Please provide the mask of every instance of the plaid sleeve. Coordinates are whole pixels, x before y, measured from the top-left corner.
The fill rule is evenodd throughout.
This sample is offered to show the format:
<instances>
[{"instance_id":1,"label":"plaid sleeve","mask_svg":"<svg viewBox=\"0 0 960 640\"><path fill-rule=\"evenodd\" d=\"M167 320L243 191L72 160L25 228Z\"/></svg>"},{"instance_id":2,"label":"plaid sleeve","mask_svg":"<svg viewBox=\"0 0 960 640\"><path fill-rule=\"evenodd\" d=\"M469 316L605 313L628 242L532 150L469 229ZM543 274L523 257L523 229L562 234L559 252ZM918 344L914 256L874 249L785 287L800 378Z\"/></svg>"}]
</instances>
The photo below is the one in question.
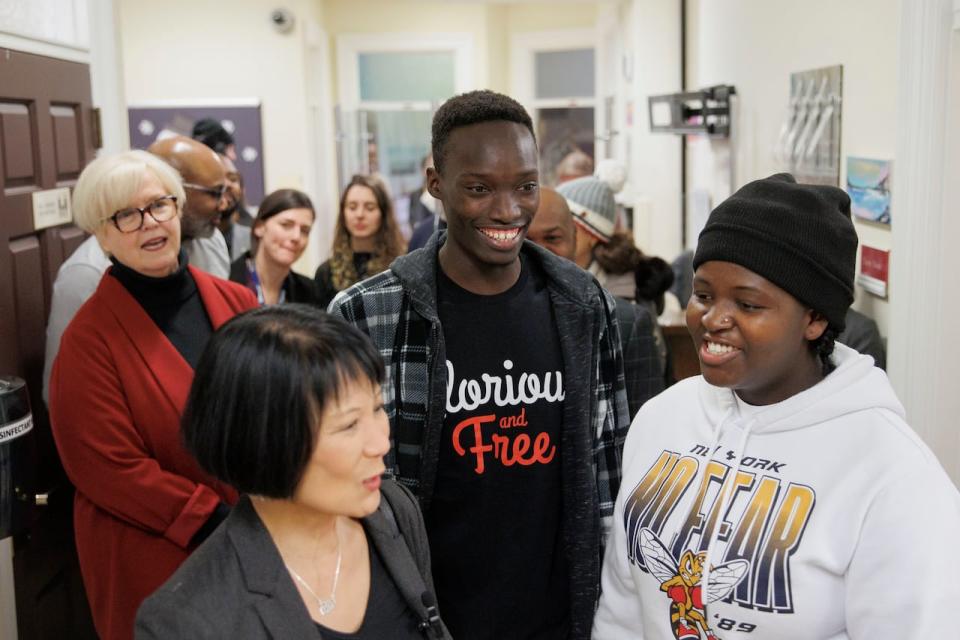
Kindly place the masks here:
<instances>
[{"instance_id":1,"label":"plaid sleeve","mask_svg":"<svg viewBox=\"0 0 960 640\"><path fill-rule=\"evenodd\" d=\"M331 302L328 308L328 313L342 318L369 336L383 359L385 375L381 388L385 411L391 424L391 449L385 460L387 466L396 476L396 411L394 357L394 345L402 298L402 286L389 270L352 286L339 293Z\"/></svg>"},{"instance_id":2,"label":"plaid sleeve","mask_svg":"<svg viewBox=\"0 0 960 640\"><path fill-rule=\"evenodd\" d=\"M621 330L621 336L629 336L621 343L628 408L628 416L630 420L645 402L664 390L665 373L664 366L658 347L651 313L644 306L637 306L633 327L628 331Z\"/></svg>"},{"instance_id":3,"label":"plaid sleeve","mask_svg":"<svg viewBox=\"0 0 960 640\"><path fill-rule=\"evenodd\" d=\"M603 302L603 325L600 336L598 368L598 405L595 417L596 436L594 454L596 469L602 540L606 539L611 526L615 500L619 489L622 473L622 452L629 425L629 418L623 369L623 359L620 348L620 334L614 310L615 302L608 292L602 290Z\"/></svg>"}]
</instances>

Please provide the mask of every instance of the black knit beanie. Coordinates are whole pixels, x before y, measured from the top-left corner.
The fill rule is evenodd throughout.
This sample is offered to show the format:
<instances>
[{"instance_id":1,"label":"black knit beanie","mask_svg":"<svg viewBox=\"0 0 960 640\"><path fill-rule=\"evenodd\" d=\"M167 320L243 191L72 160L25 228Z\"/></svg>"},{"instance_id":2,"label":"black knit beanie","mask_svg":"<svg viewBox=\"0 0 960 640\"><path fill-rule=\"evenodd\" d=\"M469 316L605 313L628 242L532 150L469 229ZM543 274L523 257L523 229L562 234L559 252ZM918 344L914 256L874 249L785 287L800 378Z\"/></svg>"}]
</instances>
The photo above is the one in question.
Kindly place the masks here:
<instances>
[{"instance_id":1,"label":"black knit beanie","mask_svg":"<svg viewBox=\"0 0 960 640\"><path fill-rule=\"evenodd\" d=\"M854 275L858 239L850 217L850 198L842 189L829 186L798 184L791 174L782 173L747 184L713 210L699 238L693 262L694 271L706 261L725 261L740 265L762 276L792 295L805 305L823 314L833 326L842 332L846 313L854 298Z\"/></svg>"}]
</instances>

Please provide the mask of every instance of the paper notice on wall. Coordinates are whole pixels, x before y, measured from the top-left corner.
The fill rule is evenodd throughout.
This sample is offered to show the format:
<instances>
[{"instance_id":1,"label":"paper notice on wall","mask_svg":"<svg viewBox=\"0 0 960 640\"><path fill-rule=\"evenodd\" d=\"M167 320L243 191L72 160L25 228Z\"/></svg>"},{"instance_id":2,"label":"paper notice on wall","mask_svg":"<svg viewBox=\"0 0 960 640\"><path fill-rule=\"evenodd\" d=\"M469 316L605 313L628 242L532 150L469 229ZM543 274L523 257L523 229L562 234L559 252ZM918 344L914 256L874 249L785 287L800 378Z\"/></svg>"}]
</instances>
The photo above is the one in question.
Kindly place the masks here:
<instances>
[{"instance_id":1,"label":"paper notice on wall","mask_svg":"<svg viewBox=\"0 0 960 640\"><path fill-rule=\"evenodd\" d=\"M33 192L32 197L34 224L34 230L39 230L58 225L72 222L72 215L70 189L65 187L41 191Z\"/></svg>"}]
</instances>

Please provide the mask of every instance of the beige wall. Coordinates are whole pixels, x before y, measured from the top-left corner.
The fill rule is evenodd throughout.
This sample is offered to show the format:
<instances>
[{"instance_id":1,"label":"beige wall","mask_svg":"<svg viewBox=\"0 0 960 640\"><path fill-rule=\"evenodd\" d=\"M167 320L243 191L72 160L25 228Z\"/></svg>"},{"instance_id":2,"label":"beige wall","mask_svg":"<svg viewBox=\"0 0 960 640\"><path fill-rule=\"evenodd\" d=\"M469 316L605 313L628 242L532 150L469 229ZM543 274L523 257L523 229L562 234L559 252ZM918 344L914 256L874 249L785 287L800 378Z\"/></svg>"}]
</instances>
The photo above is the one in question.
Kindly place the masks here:
<instances>
[{"instance_id":1,"label":"beige wall","mask_svg":"<svg viewBox=\"0 0 960 640\"><path fill-rule=\"evenodd\" d=\"M170 0L160 3L131 0L117 0L124 65L124 78L127 102L133 104L181 99L258 98L262 105L266 191L282 187L305 188L308 159L304 136L307 119L306 106L303 31L307 19L321 17L321 6L310 0L288 0L283 4L297 16L295 30L288 34L276 33L268 19L273 4L257 0L233 0L229 3Z\"/></svg>"},{"instance_id":2,"label":"beige wall","mask_svg":"<svg viewBox=\"0 0 960 640\"><path fill-rule=\"evenodd\" d=\"M633 0L622 8L621 17L625 30L624 43L632 78L626 84L626 97L632 106L632 124L622 127L630 139L629 167L631 187L636 195L635 205L634 234L638 246L646 253L672 260L682 249L682 196L681 169L682 138L676 134L652 133L649 128L648 97L672 93L681 90L681 25L679 4L672 0Z\"/></svg>"},{"instance_id":3,"label":"beige wall","mask_svg":"<svg viewBox=\"0 0 960 640\"><path fill-rule=\"evenodd\" d=\"M309 274L328 253L336 206L332 105L337 103L336 37L345 34L436 33L469 33L473 40L473 83L476 88L486 87L505 92L509 90L509 37L516 32L592 26L598 14L594 3L567 3L537 2L526 5L472 2L427 2L388 0L286 0L281 4L260 0L233 0L230 4L208 0L169 0L159 3L136 0L116 0L125 98L127 105L172 101L214 101L232 98L257 98L262 104L264 172L267 192L283 187L301 188L313 197L318 210L317 225L307 252L295 268ZM285 6L296 18L295 29L289 34L276 33L268 17L275 6Z\"/></svg>"},{"instance_id":4,"label":"beige wall","mask_svg":"<svg viewBox=\"0 0 960 640\"><path fill-rule=\"evenodd\" d=\"M282 4L296 17L293 32L279 34L271 24L270 13L277 5L263 0L233 0L229 3L192 0L170 0L160 3L131 0L116 0L123 62L126 103L132 105L175 100L209 102L234 98L255 98L261 103L265 192L286 187L302 189L310 195L317 208L316 230L304 255L294 268L310 275L326 254L335 207L331 206L330 185L323 180L325 155L310 147L320 123L312 108L319 69L311 55L312 40L316 38L316 27L323 25L323 7L318 0L287 0Z\"/></svg>"},{"instance_id":5,"label":"beige wall","mask_svg":"<svg viewBox=\"0 0 960 640\"><path fill-rule=\"evenodd\" d=\"M538 31L592 27L596 22L598 14L598 3L585 2L581 3L536 2L534 3L500 5L508 17L508 28L511 34L524 31Z\"/></svg>"},{"instance_id":6,"label":"beige wall","mask_svg":"<svg viewBox=\"0 0 960 640\"><path fill-rule=\"evenodd\" d=\"M727 179L731 160L735 170L734 187L778 171L772 151L786 113L790 72L843 64L843 92L841 162L841 182L845 182L845 158L849 155L893 160L895 146L899 9L899 0L810 0L800 3L784 0L757 2L753 0L688 0L687 87L693 89L720 83L735 84L739 98L738 137L733 149L723 142L692 141L687 187L707 186L714 194L714 205L728 194ZM858 290L856 307L877 319L882 334L887 335L889 303ZM889 229L857 223L861 243L884 249L892 249ZM893 224L908 224L909 212L892 211ZM892 189L897 189L896 166L894 162Z\"/></svg>"},{"instance_id":7,"label":"beige wall","mask_svg":"<svg viewBox=\"0 0 960 640\"><path fill-rule=\"evenodd\" d=\"M398 2L394 0L323 0L324 25L335 48L335 36L346 34L407 33L470 33L474 42L474 83L477 88L488 88L503 92L509 91L509 39L515 33L566 28L594 27L597 16L596 3L565 3L537 2L526 4L443 2Z\"/></svg>"},{"instance_id":8,"label":"beige wall","mask_svg":"<svg viewBox=\"0 0 960 640\"><path fill-rule=\"evenodd\" d=\"M331 39L334 71L337 63L335 49L336 37L345 34L431 33L469 33L474 42L474 78L479 87L487 84L487 14L490 7L477 3L398 2L391 0L323 0L325 22L324 26ZM337 91L337 80L335 76L333 91Z\"/></svg>"}]
</instances>

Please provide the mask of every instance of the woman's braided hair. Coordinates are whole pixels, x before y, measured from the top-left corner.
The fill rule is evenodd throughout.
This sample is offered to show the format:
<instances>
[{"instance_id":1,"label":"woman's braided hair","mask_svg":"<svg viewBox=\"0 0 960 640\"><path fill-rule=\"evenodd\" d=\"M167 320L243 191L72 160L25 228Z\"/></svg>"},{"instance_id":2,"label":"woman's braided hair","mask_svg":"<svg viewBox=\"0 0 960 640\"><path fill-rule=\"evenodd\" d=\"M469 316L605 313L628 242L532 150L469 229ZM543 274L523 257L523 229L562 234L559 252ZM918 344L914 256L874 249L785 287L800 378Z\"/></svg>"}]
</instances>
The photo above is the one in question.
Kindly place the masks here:
<instances>
[{"instance_id":1,"label":"woman's braided hair","mask_svg":"<svg viewBox=\"0 0 960 640\"><path fill-rule=\"evenodd\" d=\"M809 345L814 354L818 357L821 363L822 374L825 377L831 373L836 367L831 358L835 345L836 340L841 333L834 324L828 324L821 336L815 340L810 341Z\"/></svg>"}]
</instances>

